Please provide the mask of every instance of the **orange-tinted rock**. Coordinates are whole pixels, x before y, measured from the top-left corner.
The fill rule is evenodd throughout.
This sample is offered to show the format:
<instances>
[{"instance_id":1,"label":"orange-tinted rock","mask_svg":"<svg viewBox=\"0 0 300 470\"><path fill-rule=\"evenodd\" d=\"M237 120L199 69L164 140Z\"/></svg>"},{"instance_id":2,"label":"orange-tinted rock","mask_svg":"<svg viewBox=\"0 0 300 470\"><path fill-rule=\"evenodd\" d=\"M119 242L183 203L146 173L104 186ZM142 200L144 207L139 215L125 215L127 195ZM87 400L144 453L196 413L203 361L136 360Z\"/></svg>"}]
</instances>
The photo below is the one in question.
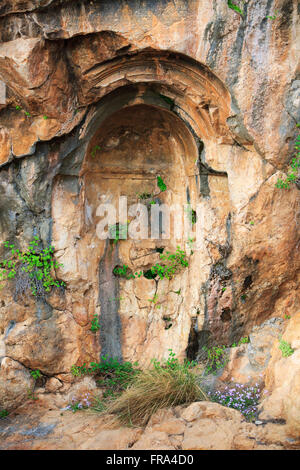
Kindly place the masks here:
<instances>
[{"instance_id":1,"label":"orange-tinted rock","mask_svg":"<svg viewBox=\"0 0 300 470\"><path fill-rule=\"evenodd\" d=\"M68 284L64 295L53 294L44 300L12 300L14 288L7 281L0 293L0 356L24 364L22 383L27 383L28 369L40 369L43 373L63 378L63 393L69 393L73 378L68 375L72 365L98 361L102 352L146 366L152 358L167 357L170 347L180 359L198 357L202 344L232 344L272 317L295 316L299 310L299 194L296 184L288 191L275 188L276 181L288 167L292 155L299 115L299 90L296 24L297 2L250 2L244 19L221 1L213 9L210 4L191 0L143 2L137 7L126 2L7 0L0 8L0 77L7 89L7 101L0 109L0 222L0 242L9 240L24 248L36 233L41 236L44 246L54 243L56 260L63 264L56 274ZM140 193L154 193L164 203L190 204L193 210L199 207L200 234L192 249L182 235L176 240L121 241L116 245L100 240L97 231L99 220L98 206L102 202L115 202L119 196L127 196L130 203L136 203ZM298 381L291 372L298 369L298 323L294 320L294 332L285 333L296 352L288 358L281 358L275 346L268 364L274 331L254 331L250 345L234 350L224 378L232 376L241 381L266 370L267 387L273 393L263 406L265 415L286 420L292 433L297 434L299 425ZM189 267L180 271L172 280L120 279L113 275L114 266L126 264L132 272L150 269L159 259L157 248L173 251L178 244L188 252ZM197 439L187 432L184 446L220 448L223 434L226 448L254 448L250 438L227 425L233 416L223 416L218 439L213 445L195 422ZM181 425L171 419L147 436L139 445L179 447L182 440L168 434L172 423L179 429ZM161 174L169 189L159 195L155 179ZM90 330L94 314L100 321L100 330L95 333ZM8 398L17 392L11 380L5 387ZM217 426L216 421L206 423L213 436ZM267 19L273 9L278 12L275 20ZM49 391L59 386L49 382ZM1 259L6 254L1 244Z\"/></svg>"}]
</instances>

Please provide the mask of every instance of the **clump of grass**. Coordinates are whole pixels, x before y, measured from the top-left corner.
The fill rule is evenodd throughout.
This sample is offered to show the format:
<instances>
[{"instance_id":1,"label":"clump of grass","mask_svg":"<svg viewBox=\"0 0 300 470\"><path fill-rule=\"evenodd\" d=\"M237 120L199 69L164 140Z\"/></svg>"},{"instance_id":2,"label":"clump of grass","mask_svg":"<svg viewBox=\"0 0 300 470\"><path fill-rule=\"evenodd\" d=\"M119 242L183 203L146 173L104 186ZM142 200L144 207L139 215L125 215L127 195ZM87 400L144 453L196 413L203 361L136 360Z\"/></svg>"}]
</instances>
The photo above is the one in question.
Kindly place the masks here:
<instances>
[{"instance_id":1,"label":"clump of grass","mask_svg":"<svg viewBox=\"0 0 300 470\"><path fill-rule=\"evenodd\" d=\"M154 359L152 369L141 371L135 376L131 385L118 397L108 405L106 412L116 415L122 424L141 425L146 425L152 415L159 409L175 406L201 400L207 400L207 397L198 384L196 375L190 370L193 363L187 362L180 365L173 352L170 350L169 359L162 364Z\"/></svg>"}]
</instances>

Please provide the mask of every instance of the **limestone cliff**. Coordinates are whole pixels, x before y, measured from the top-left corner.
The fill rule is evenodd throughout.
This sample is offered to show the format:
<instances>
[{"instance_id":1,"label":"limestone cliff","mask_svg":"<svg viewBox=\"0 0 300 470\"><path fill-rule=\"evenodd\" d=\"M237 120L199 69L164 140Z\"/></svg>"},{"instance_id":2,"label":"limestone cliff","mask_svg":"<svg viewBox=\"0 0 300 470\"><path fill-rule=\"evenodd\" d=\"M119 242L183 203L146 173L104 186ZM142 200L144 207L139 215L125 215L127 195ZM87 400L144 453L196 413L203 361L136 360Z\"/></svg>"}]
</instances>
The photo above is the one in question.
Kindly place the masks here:
<instances>
[{"instance_id":1,"label":"limestone cliff","mask_svg":"<svg viewBox=\"0 0 300 470\"><path fill-rule=\"evenodd\" d=\"M165 358L170 347L180 357L198 358L203 345L222 344L230 345L272 317L294 316L299 310L299 190L294 183L288 191L274 186L289 170L300 120L299 7L297 0L245 0L243 16L229 8L225 0L92 1L88 0L5 0L0 7L0 77L7 95L0 105L0 242L9 241L24 250L35 235L39 237L44 248L53 243L58 263L57 276L66 283L66 290L55 289L47 296L15 298L13 282L5 281L0 292L0 402L4 408L22 404L31 380L29 370L38 369L48 378L57 377L63 384L69 382L71 366L99 360L101 353L147 365L152 357ZM130 205L138 202L138 194L155 192L157 174L162 176L168 189L157 197L160 204L189 204L192 209L199 208L201 231L194 249L184 240L121 240L115 244L98 239L99 205L103 201L115 204L120 196L126 196ZM190 265L171 279L124 279L114 275L114 267L125 265L133 272L149 270L159 260L160 250L175 250L177 244L186 249ZM99 316L100 330L94 334L90 328L93 315ZM5 246L0 245L1 260L6 256Z\"/></svg>"}]
</instances>

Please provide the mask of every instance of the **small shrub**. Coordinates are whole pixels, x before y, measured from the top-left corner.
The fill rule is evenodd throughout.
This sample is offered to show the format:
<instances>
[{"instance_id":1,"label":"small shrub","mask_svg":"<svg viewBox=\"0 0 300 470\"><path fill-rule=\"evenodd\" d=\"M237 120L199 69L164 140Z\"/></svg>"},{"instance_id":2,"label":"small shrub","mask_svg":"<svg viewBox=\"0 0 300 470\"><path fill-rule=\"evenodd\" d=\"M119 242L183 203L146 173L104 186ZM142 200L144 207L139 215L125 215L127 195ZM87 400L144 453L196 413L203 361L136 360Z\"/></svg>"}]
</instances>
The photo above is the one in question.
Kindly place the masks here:
<instances>
[{"instance_id":1,"label":"small shrub","mask_svg":"<svg viewBox=\"0 0 300 470\"><path fill-rule=\"evenodd\" d=\"M93 332L95 332L99 330L100 328L99 320L98 319L98 315L96 314L95 313L91 322L91 326L90 330Z\"/></svg>"},{"instance_id":2,"label":"small shrub","mask_svg":"<svg viewBox=\"0 0 300 470\"><path fill-rule=\"evenodd\" d=\"M135 277L131 272L128 266L126 265L121 266L123 267L116 267L113 269L113 273L117 276L119 277L123 277L127 279L127 280L132 279L136 278Z\"/></svg>"},{"instance_id":3,"label":"small shrub","mask_svg":"<svg viewBox=\"0 0 300 470\"><path fill-rule=\"evenodd\" d=\"M244 336L246 337L242 337L237 343L233 343L231 347L236 347L241 345L242 344L246 344L250 342L250 340L248 336Z\"/></svg>"},{"instance_id":4,"label":"small shrub","mask_svg":"<svg viewBox=\"0 0 300 470\"><path fill-rule=\"evenodd\" d=\"M148 193L144 192L144 193L137 194L138 199L139 199L143 200L148 199L153 197L153 194L152 193Z\"/></svg>"},{"instance_id":5,"label":"small shrub","mask_svg":"<svg viewBox=\"0 0 300 470\"><path fill-rule=\"evenodd\" d=\"M167 187L163 180L160 176L157 176L157 185L161 192L162 192L166 191Z\"/></svg>"},{"instance_id":6,"label":"small shrub","mask_svg":"<svg viewBox=\"0 0 300 470\"><path fill-rule=\"evenodd\" d=\"M94 158L96 154L97 151L100 150L100 146L96 145L95 145L92 150L91 153L92 158Z\"/></svg>"},{"instance_id":7,"label":"small shrub","mask_svg":"<svg viewBox=\"0 0 300 470\"><path fill-rule=\"evenodd\" d=\"M226 386L222 391L220 390L213 392L209 392L208 395L211 401L216 402L224 406L232 408L237 410L241 412L248 421L252 421L257 418L258 410L258 405L261 394L261 391L257 383L255 386L251 386L244 384L233 384L230 386Z\"/></svg>"},{"instance_id":8,"label":"small shrub","mask_svg":"<svg viewBox=\"0 0 300 470\"><path fill-rule=\"evenodd\" d=\"M113 239L113 243L116 244L121 239L127 239L128 227L128 221L126 224L122 224L118 223L113 225L108 226L110 240L111 239Z\"/></svg>"},{"instance_id":9,"label":"small shrub","mask_svg":"<svg viewBox=\"0 0 300 470\"><path fill-rule=\"evenodd\" d=\"M0 419L7 417L9 415L8 411L4 409L5 410L0 410Z\"/></svg>"},{"instance_id":10,"label":"small shrub","mask_svg":"<svg viewBox=\"0 0 300 470\"><path fill-rule=\"evenodd\" d=\"M198 385L196 375L191 372L190 368L193 364L188 362L180 364L174 353L170 350L169 359L161 364L158 360L152 360L153 368L149 370L144 370L136 374L130 386L117 398L108 405L106 412L116 414L122 423L137 425L146 425L151 416L159 409L178 405L200 400L206 400L207 396Z\"/></svg>"},{"instance_id":11,"label":"small shrub","mask_svg":"<svg viewBox=\"0 0 300 470\"><path fill-rule=\"evenodd\" d=\"M113 269L113 273L117 276L119 277L123 277L128 280L131 279L139 278L143 275L143 271L137 272L134 274L132 273L130 269L127 265L123 265L122 267L117 266Z\"/></svg>"},{"instance_id":12,"label":"small shrub","mask_svg":"<svg viewBox=\"0 0 300 470\"><path fill-rule=\"evenodd\" d=\"M294 351L291 347L291 345L287 342L281 339L279 345L279 349L280 349L282 353L282 357L288 357L294 353Z\"/></svg>"}]
</instances>

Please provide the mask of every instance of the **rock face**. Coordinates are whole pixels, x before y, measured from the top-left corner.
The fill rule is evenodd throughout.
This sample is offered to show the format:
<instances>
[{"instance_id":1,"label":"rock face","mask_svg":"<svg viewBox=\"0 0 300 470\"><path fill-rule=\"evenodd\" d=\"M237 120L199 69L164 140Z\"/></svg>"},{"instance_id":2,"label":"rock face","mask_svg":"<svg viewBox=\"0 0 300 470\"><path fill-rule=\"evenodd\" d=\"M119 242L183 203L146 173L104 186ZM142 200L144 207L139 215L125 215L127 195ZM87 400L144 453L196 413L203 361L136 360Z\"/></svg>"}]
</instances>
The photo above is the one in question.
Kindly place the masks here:
<instances>
[{"instance_id":1,"label":"rock face","mask_svg":"<svg viewBox=\"0 0 300 470\"><path fill-rule=\"evenodd\" d=\"M146 365L153 358L167 357L169 347L180 357L197 358L203 345L222 344L229 345L272 317L294 316L299 310L299 191L294 184L288 192L275 187L277 179L287 172L292 155L299 119L300 85L297 42L299 31L297 0L244 2L244 18L228 8L227 2L176 1L138 2L133 0L108 2L46 0L29 1L5 0L0 8L0 80L6 85L6 101L0 104L0 242L8 240L23 250L37 234L45 247L53 243L57 261L62 264L56 274L68 284L64 293L54 290L44 298L14 298L12 284L7 280L0 291L0 366L19 379L3 379L0 389L12 397L0 406L14 407L21 404L25 396L16 392L16 383L22 382L21 390L27 388L29 370L37 369L54 380L49 390L70 379L70 366L99 360L101 353ZM117 204L121 196L127 196L128 206L141 202L140 194L151 194L145 203L149 215L152 200L157 203L197 209L197 240L191 247L191 240L196 235L193 223L175 239L176 222L172 227L170 238L121 240L116 244L99 239L100 203ZM175 252L177 244L187 251L189 266L171 279L125 279L112 274L115 267L126 265L131 273L148 270L159 261L160 250ZM253 330L253 351L248 352L250 362L257 372L265 369L269 360L267 349L277 325L268 327L262 344ZM299 382L295 376L289 395L284 413L292 419ZM266 380L280 388L280 367L271 359ZM94 314L99 318L100 330L93 334L90 328ZM156 176L162 176L168 190L160 193ZM187 436L184 447L194 446ZM7 254L1 244L1 260ZM174 447L175 437L167 443ZM276 19L267 18L276 11Z\"/></svg>"}]
</instances>

